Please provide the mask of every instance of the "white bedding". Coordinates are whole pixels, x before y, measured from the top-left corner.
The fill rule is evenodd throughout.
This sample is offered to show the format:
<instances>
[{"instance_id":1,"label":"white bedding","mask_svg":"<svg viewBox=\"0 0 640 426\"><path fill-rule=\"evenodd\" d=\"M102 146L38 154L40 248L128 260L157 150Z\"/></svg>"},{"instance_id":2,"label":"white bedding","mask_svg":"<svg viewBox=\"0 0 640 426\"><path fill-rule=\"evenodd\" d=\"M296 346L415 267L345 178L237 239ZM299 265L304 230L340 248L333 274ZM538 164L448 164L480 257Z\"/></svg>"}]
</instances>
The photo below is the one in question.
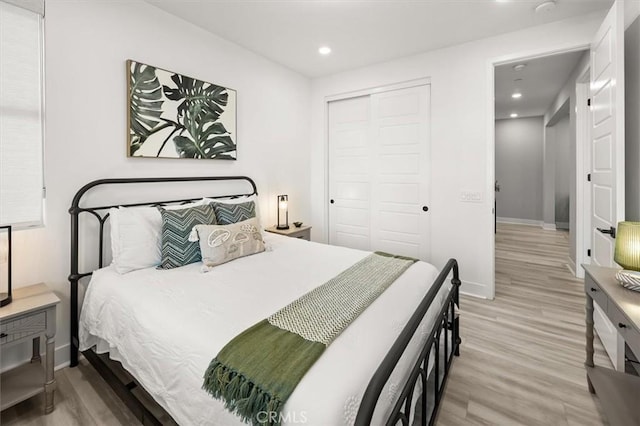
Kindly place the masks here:
<instances>
[{"instance_id":1,"label":"white bedding","mask_svg":"<svg viewBox=\"0 0 640 426\"><path fill-rule=\"evenodd\" d=\"M95 272L86 292L80 319L80 346L82 351L96 345L100 352L109 351L111 357L119 361L172 416L180 425L227 425L242 424L240 419L226 410L222 402L214 399L201 389L203 374L212 358L236 335L312 289L324 283L368 254L363 251L308 242L269 233L266 238L272 250L218 266L208 273L200 273L201 262L172 270L143 269L120 276L111 266ZM430 263L418 262L411 267L332 343L299 384L283 409L283 424L331 425L352 424L365 389L373 373L432 284L438 272ZM411 359L406 359L403 371L398 367L380 398L373 424L378 424L394 403L411 361L417 357L417 341L413 341ZM449 287L444 285L422 325L421 338L425 339Z\"/></svg>"}]
</instances>

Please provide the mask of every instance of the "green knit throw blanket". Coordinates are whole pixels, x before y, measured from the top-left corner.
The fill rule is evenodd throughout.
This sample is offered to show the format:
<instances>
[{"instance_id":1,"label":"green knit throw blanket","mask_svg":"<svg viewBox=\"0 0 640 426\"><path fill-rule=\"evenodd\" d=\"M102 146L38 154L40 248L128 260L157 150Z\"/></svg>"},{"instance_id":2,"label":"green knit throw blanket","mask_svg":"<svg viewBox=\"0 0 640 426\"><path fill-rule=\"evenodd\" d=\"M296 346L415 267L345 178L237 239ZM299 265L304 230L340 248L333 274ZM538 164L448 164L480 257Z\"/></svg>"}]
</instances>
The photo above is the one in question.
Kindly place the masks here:
<instances>
[{"instance_id":1,"label":"green knit throw blanket","mask_svg":"<svg viewBox=\"0 0 640 426\"><path fill-rule=\"evenodd\" d=\"M257 425L280 425L282 407L305 374L322 354L328 345L407 269L414 263L416 259L376 252L366 257L324 284L309 292L269 317L246 330L229 342L211 362L205 373L203 388L216 399L224 400L226 408L241 417L243 421Z\"/></svg>"}]
</instances>

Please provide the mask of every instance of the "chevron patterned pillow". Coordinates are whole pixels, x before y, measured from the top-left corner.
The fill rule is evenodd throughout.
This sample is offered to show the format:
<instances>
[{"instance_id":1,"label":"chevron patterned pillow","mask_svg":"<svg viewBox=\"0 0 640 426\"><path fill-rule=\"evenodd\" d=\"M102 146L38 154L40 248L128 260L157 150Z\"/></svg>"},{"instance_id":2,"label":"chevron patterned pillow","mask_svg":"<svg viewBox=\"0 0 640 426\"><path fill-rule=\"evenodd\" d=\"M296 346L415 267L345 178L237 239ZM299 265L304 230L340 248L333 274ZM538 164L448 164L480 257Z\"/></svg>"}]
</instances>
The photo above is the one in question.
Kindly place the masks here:
<instances>
[{"instance_id":1,"label":"chevron patterned pillow","mask_svg":"<svg viewBox=\"0 0 640 426\"><path fill-rule=\"evenodd\" d=\"M211 204L204 205L176 210L168 210L161 207L158 207L162 217L161 256L161 262L157 269L170 269L201 261L201 257L199 243L189 242L189 234L193 227L199 224L216 224L216 219L215 212Z\"/></svg>"},{"instance_id":2,"label":"chevron patterned pillow","mask_svg":"<svg viewBox=\"0 0 640 426\"><path fill-rule=\"evenodd\" d=\"M254 201L250 201L241 203L233 203L215 202L215 200L212 204L215 211L216 220L218 225L226 225L241 222L256 217L256 206Z\"/></svg>"}]
</instances>

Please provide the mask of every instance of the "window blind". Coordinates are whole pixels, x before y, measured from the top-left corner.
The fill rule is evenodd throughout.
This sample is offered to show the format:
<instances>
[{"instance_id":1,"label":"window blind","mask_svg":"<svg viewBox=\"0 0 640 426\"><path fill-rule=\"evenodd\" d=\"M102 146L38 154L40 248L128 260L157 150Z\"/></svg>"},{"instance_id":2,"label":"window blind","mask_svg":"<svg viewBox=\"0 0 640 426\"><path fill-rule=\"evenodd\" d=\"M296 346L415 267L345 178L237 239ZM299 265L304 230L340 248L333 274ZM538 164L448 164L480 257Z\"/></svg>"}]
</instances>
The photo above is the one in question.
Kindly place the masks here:
<instances>
[{"instance_id":1,"label":"window blind","mask_svg":"<svg viewBox=\"0 0 640 426\"><path fill-rule=\"evenodd\" d=\"M32 9L16 6L0 0L0 225L31 226L43 223L43 82L43 54L42 15Z\"/></svg>"}]
</instances>

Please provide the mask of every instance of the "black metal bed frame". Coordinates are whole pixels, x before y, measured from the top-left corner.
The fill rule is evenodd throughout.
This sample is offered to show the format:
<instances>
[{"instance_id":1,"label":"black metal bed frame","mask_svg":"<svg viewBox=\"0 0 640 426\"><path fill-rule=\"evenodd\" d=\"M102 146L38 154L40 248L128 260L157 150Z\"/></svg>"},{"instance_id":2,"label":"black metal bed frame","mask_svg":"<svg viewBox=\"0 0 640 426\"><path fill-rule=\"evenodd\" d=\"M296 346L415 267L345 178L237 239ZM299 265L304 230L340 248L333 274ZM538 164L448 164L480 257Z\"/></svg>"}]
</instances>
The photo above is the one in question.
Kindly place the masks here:
<instances>
[{"instance_id":1,"label":"black metal bed frame","mask_svg":"<svg viewBox=\"0 0 640 426\"><path fill-rule=\"evenodd\" d=\"M460 283L458 265L455 259L450 259L440 273L373 376L364 394L355 422L359 426L371 424L377 402L384 387L435 298L452 272L451 288L422 349L418 358L415 362L387 421L386 425L409 425L413 408L418 410L414 414L422 425L435 423L439 405L454 355L458 357L460 344L459 321L455 310L459 302L459 291ZM88 213L98 221L99 228L98 249L98 268L104 267L104 231L110 208L119 207L155 206L193 202L202 197L88 207L80 206L83 196L93 188L103 185L140 184L212 181L247 181L251 186L253 192L240 194L216 195L208 198L231 198L258 194L255 182L247 176L202 176L198 177L120 178L94 180L82 187L74 196L69 212L71 216L71 260L69 280L70 284L70 367L78 366L79 342L79 302L78 297L79 283L82 278L89 277L93 272L79 272L79 217L81 213ZM99 355L90 349L82 352L85 357L143 424L161 425L175 422L162 408L148 397L140 397L144 392L134 379L106 355ZM419 379L423 386L418 406L413 406L413 396ZM152 408L148 407L150 402L156 405Z\"/></svg>"}]
</instances>

